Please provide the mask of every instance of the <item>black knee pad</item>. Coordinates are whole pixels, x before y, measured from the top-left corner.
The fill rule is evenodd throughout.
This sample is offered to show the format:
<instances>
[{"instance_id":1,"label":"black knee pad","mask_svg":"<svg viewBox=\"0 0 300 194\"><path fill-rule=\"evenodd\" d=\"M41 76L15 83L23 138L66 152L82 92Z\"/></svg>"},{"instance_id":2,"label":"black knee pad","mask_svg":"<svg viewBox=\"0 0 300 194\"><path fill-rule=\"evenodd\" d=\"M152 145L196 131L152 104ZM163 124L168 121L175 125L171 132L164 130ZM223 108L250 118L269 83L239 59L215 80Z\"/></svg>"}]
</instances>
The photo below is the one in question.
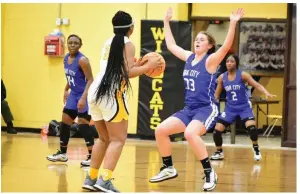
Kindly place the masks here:
<instances>
[{"instance_id":1,"label":"black knee pad","mask_svg":"<svg viewBox=\"0 0 300 194\"><path fill-rule=\"evenodd\" d=\"M63 111L63 113L67 114L73 121L77 116L77 111L76 110L68 109L64 108Z\"/></svg>"},{"instance_id":2,"label":"black knee pad","mask_svg":"<svg viewBox=\"0 0 300 194\"><path fill-rule=\"evenodd\" d=\"M231 124L221 119L219 119L218 118L217 123L219 123L225 126L225 129Z\"/></svg>"},{"instance_id":3,"label":"black knee pad","mask_svg":"<svg viewBox=\"0 0 300 194\"><path fill-rule=\"evenodd\" d=\"M87 113L89 112L85 112L83 113L78 113L78 118L83 118L87 120L88 121L92 120L91 119L91 116Z\"/></svg>"},{"instance_id":4,"label":"black knee pad","mask_svg":"<svg viewBox=\"0 0 300 194\"><path fill-rule=\"evenodd\" d=\"M87 147L95 145L94 144L94 139L93 135L92 130L88 124L79 124L79 130L84 139L86 143L86 145Z\"/></svg>"},{"instance_id":5,"label":"black knee pad","mask_svg":"<svg viewBox=\"0 0 300 194\"><path fill-rule=\"evenodd\" d=\"M249 126L245 129L248 131L249 131L251 141L252 140L253 141L257 141L258 139L258 135L257 128L253 125Z\"/></svg>"},{"instance_id":6,"label":"black knee pad","mask_svg":"<svg viewBox=\"0 0 300 194\"><path fill-rule=\"evenodd\" d=\"M223 142L222 137L222 132L219 131L215 129L213 133L213 138L216 146L218 147L222 146Z\"/></svg>"},{"instance_id":7,"label":"black knee pad","mask_svg":"<svg viewBox=\"0 0 300 194\"><path fill-rule=\"evenodd\" d=\"M70 136L70 125L68 125L62 122L60 126L60 146L63 146L64 147L68 145L68 143Z\"/></svg>"}]
</instances>

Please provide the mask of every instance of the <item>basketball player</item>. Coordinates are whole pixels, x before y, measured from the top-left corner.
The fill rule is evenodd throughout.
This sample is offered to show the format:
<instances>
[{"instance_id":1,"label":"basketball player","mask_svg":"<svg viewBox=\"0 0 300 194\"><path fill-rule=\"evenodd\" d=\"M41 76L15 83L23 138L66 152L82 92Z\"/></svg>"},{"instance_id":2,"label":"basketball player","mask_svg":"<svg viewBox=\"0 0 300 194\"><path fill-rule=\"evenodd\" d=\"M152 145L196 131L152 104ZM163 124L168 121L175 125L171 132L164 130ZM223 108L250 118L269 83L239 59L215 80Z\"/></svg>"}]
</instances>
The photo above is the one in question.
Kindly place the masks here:
<instances>
[{"instance_id":1,"label":"basketball player","mask_svg":"<svg viewBox=\"0 0 300 194\"><path fill-rule=\"evenodd\" d=\"M170 135L183 132L185 137L195 154L198 160L200 160L204 169L205 177L205 182L202 189L206 191L212 190L216 187L217 179L217 175L211 166L205 144L200 136L205 134L207 130L215 124L215 120L218 115L218 109L215 103L214 90L216 82L215 74L218 66L228 52L231 47L234 37L236 25L244 13L243 9L238 9L237 12L230 15L230 23L229 30L223 45L214 54L215 48L215 39L208 33L203 31L198 33L194 42L194 47L195 53L183 49L177 45L171 31L169 22L172 16L172 11L169 7L164 20L164 32L168 50L180 59L186 62L184 69L183 76L185 87L185 105L184 109L176 113L161 123L155 131L155 135L159 152L162 157L163 165L159 173L150 179L151 183L159 182L177 177L178 175L177 171L173 165L171 153L171 143L169 137Z\"/></svg>"},{"instance_id":2,"label":"basketball player","mask_svg":"<svg viewBox=\"0 0 300 194\"><path fill-rule=\"evenodd\" d=\"M262 158L257 141L258 137L257 129L255 125L254 115L252 110L252 106L247 93L247 88L245 84L247 83L255 88L261 92L265 94L266 98L271 98L276 96L271 94L264 88L264 87L254 80L250 74L243 72L238 69L239 63L239 58L235 55L230 55L226 61L227 72L220 75L218 79L218 83L215 95L216 100L219 101L219 100L223 87L226 91L226 103L224 112L219 116L213 135L214 140L217 150L211 157L212 160L222 160L224 157L222 146L223 141L222 138L222 131L232 123L235 121L238 115L245 124L246 129L249 133L253 144L254 160L258 161Z\"/></svg>"},{"instance_id":3,"label":"basketball player","mask_svg":"<svg viewBox=\"0 0 300 194\"><path fill-rule=\"evenodd\" d=\"M105 192L118 192L111 181L113 172L116 166L122 151L127 136L128 120L128 109L127 92L131 87L129 79L143 74L153 68L157 67L159 63L156 58L149 58L145 65L141 66L140 61L134 64L135 48L134 44L128 39L133 32L134 26L132 18L128 13L119 10L112 19L113 29L115 35L106 41L102 50L102 54L100 64L100 72L95 80L92 84L89 90L88 95L89 110L99 135L99 137L93 149L90 172L85 181L82 188L89 190L99 190ZM99 169L104 158L104 162L103 171L97 181Z\"/></svg>"},{"instance_id":4,"label":"basketball player","mask_svg":"<svg viewBox=\"0 0 300 194\"><path fill-rule=\"evenodd\" d=\"M89 166L91 158L92 148L94 144L94 138L89 124L91 117L88 113L88 109L87 98L88 90L90 86L93 81L93 77L91 67L89 61L79 50L82 45L82 41L80 37L74 34L73 34L68 37L67 42L69 53L65 56L64 61L64 70L66 75L67 81L64 92L64 100L65 106L63 110L62 121L60 128L60 150L56 153L47 157L48 160L54 162L60 161L61 162L65 162L69 159L66 154L67 152L67 148L70 136L70 127L74 121L75 118L78 117L78 121L79 127L80 132L84 138L89 153L86 160L82 161L81 165L85 166ZM69 89L71 90L69 94Z\"/></svg>"}]
</instances>

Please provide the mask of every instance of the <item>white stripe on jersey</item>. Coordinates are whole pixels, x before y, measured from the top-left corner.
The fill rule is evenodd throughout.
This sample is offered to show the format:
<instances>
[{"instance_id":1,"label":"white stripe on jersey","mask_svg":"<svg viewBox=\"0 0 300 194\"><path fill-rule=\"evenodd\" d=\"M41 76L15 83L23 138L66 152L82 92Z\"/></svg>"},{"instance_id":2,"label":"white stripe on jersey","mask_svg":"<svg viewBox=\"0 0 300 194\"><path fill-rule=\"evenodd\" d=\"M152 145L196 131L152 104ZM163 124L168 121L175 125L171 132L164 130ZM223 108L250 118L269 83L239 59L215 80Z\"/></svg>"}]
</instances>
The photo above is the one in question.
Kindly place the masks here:
<instances>
[{"instance_id":1,"label":"white stripe on jersey","mask_svg":"<svg viewBox=\"0 0 300 194\"><path fill-rule=\"evenodd\" d=\"M219 111L218 113L218 107L213 103L210 104L213 110L212 112L205 122L205 127L207 131L208 129L208 128L214 120L218 115Z\"/></svg>"},{"instance_id":2,"label":"white stripe on jersey","mask_svg":"<svg viewBox=\"0 0 300 194\"><path fill-rule=\"evenodd\" d=\"M213 78L213 74L211 75L211 79L208 89L208 95L210 99L210 103L212 103L212 100L210 95L210 91Z\"/></svg>"}]
</instances>

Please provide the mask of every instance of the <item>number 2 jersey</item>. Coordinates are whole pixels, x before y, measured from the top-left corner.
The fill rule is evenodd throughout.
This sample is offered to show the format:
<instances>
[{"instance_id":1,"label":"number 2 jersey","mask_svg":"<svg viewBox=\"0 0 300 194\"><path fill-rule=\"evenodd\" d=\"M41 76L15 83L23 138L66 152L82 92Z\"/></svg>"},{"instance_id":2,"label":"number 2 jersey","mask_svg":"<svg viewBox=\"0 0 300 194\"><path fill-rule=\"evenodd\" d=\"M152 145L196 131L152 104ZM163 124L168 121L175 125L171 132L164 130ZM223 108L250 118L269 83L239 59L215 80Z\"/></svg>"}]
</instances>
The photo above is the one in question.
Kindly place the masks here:
<instances>
[{"instance_id":1,"label":"number 2 jersey","mask_svg":"<svg viewBox=\"0 0 300 194\"><path fill-rule=\"evenodd\" d=\"M68 64L68 57L70 56L69 52L64 58L64 69L67 80L71 90L71 93L75 94L79 94L79 95L83 93L85 89L87 82L84 73L81 68L79 64L79 59L83 56L85 56L80 52L78 52L75 58L72 63L73 64Z\"/></svg>"},{"instance_id":2,"label":"number 2 jersey","mask_svg":"<svg viewBox=\"0 0 300 194\"><path fill-rule=\"evenodd\" d=\"M238 109L246 107L250 106L249 105L249 97L247 94L247 90L248 90L242 78L242 73L240 70L236 70L236 75L234 80L230 81L228 79L228 74L227 70L223 75L223 81L222 79L223 84L223 87L226 91L226 106L230 107L231 108Z\"/></svg>"},{"instance_id":3,"label":"number 2 jersey","mask_svg":"<svg viewBox=\"0 0 300 194\"><path fill-rule=\"evenodd\" d=\"M205 63L209 55L205 55L202 60L201 60L197 63L193 65L192 64L193 59L194 61L195 55L196 54L193 54L187 59L183 73L184 84L185 88L185 105L191 107L196 107L204 105L208 105L212 103L215 103L215 99L214 95L216 86L216 75L214 74L210 74L206 69Z\"/></svg>"}]
</instances>

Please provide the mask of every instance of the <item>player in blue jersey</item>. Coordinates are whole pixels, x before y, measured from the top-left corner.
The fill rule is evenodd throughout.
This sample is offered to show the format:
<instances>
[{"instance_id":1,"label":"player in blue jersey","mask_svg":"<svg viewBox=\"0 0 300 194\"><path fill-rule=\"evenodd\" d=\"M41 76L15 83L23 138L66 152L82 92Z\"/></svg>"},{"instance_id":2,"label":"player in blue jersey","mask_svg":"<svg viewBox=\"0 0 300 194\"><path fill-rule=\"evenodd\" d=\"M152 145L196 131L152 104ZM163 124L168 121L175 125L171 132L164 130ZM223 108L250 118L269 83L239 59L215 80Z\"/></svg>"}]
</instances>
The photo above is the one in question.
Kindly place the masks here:
<instances>
[{"instance_id":1,"label":"player in blue jersey","mask_svg":"<svg viewBox=\"0 0 300 194\"><path fill-rule=\"evenodd\" d=\"M89 153L86 160L82 161L80 165L86 166L90 166L92 148L94 144L94 139L91 128L90 129L89 124L91 117L88 113L88 109L87 98L88 90L90 86L93 81L93 77L91 67L89 61L79 50L82 45L82 41L80 37L73 34L68 37L67 42L69 53L65 56L64 61L64 69L67 80L64 92L64 100L65 106L63 110L62 121L60 128L60 150L56 153L47 157L47 159L54 162L59 161L65 162L69 159L66 154L69 140L70 136L70 127L76 117L78 117L79 130L83 137L86 143ZM71 90L69 94L69 89Z\"/></svg>"},{"instance_id":2,"label":"player in blue jersey","mask_svg":"<svg viewBox=\"0 0 300 194\"><path fill-rule=\"evenodd\" d=\"M220 75L218 79L218 83L215 95L216 100L218 101L223 88L225 89L226 93L226 103L224 112L219 116L215 129L213 136L214 140L217 150L211 157L212 160L222 160L224 156L222 148L222 143L223 143L221 134L225 129L227 127L236 120L236 118L238 115L245 124L246 129L249 133L253 144L254 159L258 161L262 159L258 144L258 136L257 129L255 125L254 115L252 110L252 106L247 93L247 88L245 84L247 83L255 88L261 92L265 94L266 98L271 98L276 96L271 94L263 87L263 86L254 80L250 74L243 72L238 69L239 62L239 58L234 55L230 55L226 61L227 72Z\"/></svg>"},{"instance_id":3,"label":"player in blue jersey","mask_svg":"<svg viewBox=\"0 0 300 194\"><path fill-rule=\"evenodd\" d=\"M215 53L215 40L208 32L199 32L194 42L194 53L183 49L177 45L172 34L169 22L172 16L172 11L169 7L164 20L164 30L165 38L168 50L180 59L186 62L183 74L185 89L185 105L184 109L176 113L161 123L155 131L155 135L158 148L163 161L163 166L158 174L150 179L150 183L158 182L177 177L178 175L177 170L173 167L171 144L169 136L173 134L184 132L185 137L195 154L198 160L200 160L204 170L205 178L205 182L202 189L206 191L212 190L216 187L217 179L217 175L210 165L208 154L204 143L200 136L205 134L215 123L218 115L218 109L215 103L214 90L216 82L215 74L218 66L228 52L233 42L236 25L244 13L244 9L238 9L237 12L230 15L230 24L227 36L222 47Z\"/></svg>"}]
</instances>

